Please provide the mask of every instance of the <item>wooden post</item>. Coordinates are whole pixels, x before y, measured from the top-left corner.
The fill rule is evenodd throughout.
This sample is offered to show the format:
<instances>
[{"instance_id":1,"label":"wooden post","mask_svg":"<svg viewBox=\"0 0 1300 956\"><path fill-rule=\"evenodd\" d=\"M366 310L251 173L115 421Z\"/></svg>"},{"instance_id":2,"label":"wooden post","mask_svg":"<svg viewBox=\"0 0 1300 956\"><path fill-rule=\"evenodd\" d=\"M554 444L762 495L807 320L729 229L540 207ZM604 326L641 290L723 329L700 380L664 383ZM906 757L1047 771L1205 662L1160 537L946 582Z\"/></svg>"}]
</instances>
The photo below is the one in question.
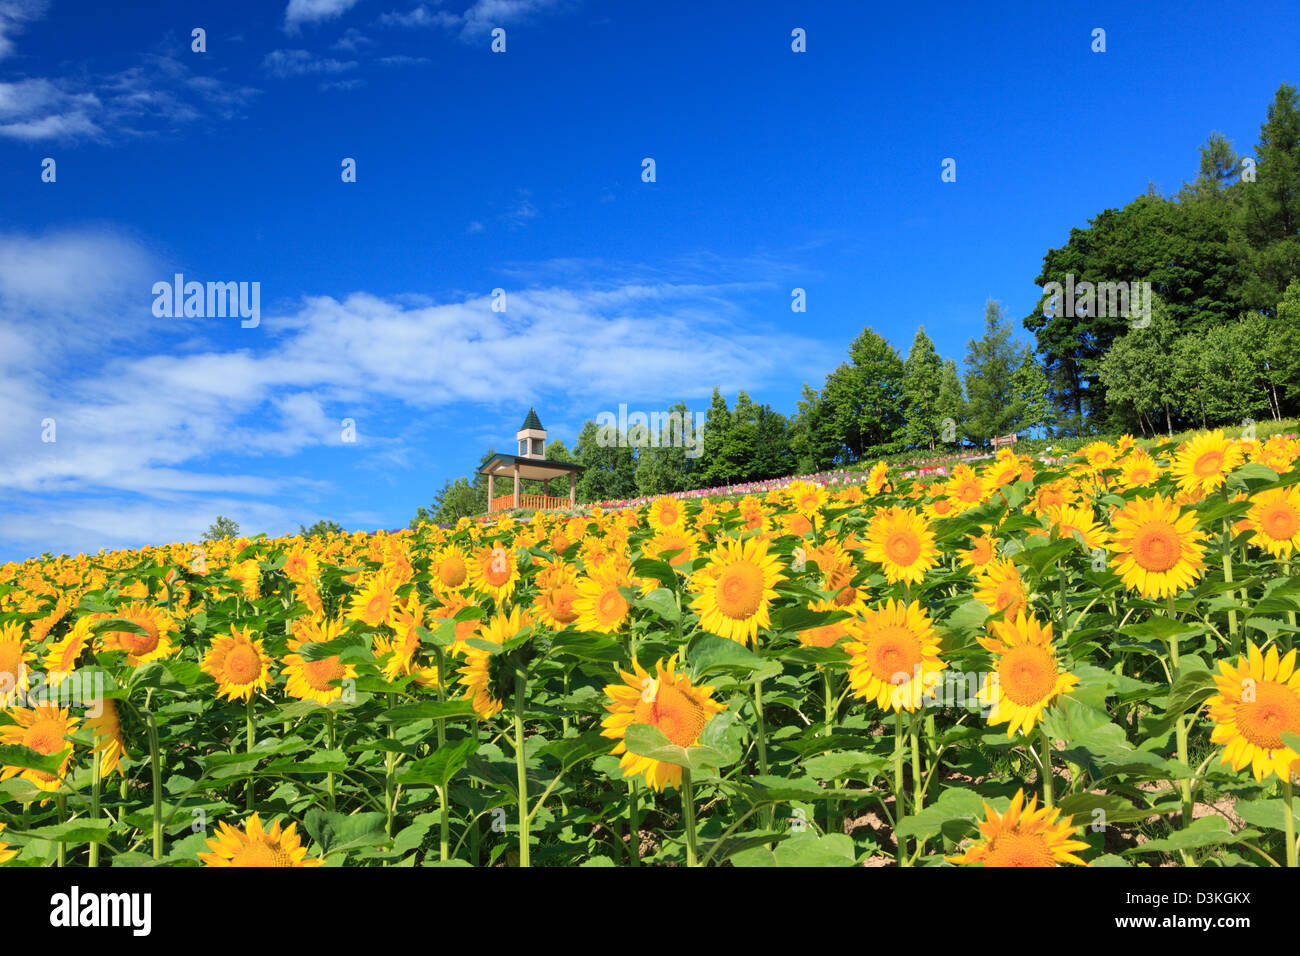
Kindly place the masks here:
<instances>
[{"instance_id":1,"label":"wooden post","mask_svg":"<svg viewBox=\"0 0 1300 956\"><path fill-rule=\"evenodd\" d=\"M493 510L494 494L494 477L493 473L489 472L487 478L487 493L488 501L487 512L491 512Z\"/></svg>"},{"instance_id":2,"label":"wooden post","mask_svg":"<svg viewBox=\"0 0 1300 956\"><path fill-rule=\"evenodd\" d=\"M571 471L569 474L569 505L571 509L576 507L576 478L575 473Z\"/></svg>"},{"instance_id":3,"label":"wooden post","mask_svg":"<svg viewBox=\"0 0 1300 956\"><path fill-rule=\"evenodd\" d=\"M513 493L513 508L520 508L520 483L519 464L516 459L513 469L513 480L514 484Z\"/></svg>"}]
</instances>

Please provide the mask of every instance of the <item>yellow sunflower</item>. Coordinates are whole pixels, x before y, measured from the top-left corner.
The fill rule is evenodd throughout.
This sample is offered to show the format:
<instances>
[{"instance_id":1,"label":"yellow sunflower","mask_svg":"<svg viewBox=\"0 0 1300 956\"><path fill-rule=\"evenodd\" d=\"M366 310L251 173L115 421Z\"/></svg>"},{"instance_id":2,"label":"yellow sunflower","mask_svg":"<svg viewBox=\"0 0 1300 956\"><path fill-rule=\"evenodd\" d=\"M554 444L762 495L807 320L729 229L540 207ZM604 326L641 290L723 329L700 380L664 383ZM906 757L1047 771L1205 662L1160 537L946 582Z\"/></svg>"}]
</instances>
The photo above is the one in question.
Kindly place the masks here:
<instances>
[{"instance_id":1,"label":"yellow sunflower","mask_svg":"<svg viewBox=\"0 0 1300 956\"><path fill-rule=\"evenodd\" d=\"M850 617L839 621L805 629L798 632L796 636L802 646L824 648L834 646L840 639L851 636L849 625ZM836 611L844 610L831 601L818 600L809 604L809 610L817 612Z\"/></svg>"},{"instance_id":2,"label":"yellow sunflower","mask_svg":"<svg viewBox=\"0 0 1300 956\"><path fill-rule=\"evenodd\" d=\"M850 656L849 679L855 694L885 710L917 710L936 675L948 665L938 657L939 640L926 610L917 601L907 605L891 599L880 607L866 610L862 619L846 621L853 640L844 645Z\"/></svg>"},{"instance_id":3,"label":"yellow sunflower","mask_svg":"<svg viewBox=\"0 0 1300 956\"><path fill-rule=\"evenodd\" d=\"M269 683L271 659L263 650L263 640L252 640L250 629L232 626L230 635L216 638L202 661L202 670L214 678L218 685L218 694L232 701L236 699L248 701L255 691L265 691Z\"/></svg>"},{"instance_id":4,"label":"yellow sunflower","mask_svg":"<svg viewBox=\"0 0 1300 956\"><path fill-rule=\"evenodd\" d=\"M15 722L0 728L0 743L27 747L45 756L69 751L55 774L35 769L5 766L0 771L0 782L19 775L44 792L53 792L59 788L61 777L66 775L72 756L72 748L64 739L77 728L79 721L70 715L69 710L47 705L39 705L34 708L12 707L7 712Z\"/></svg>"},{"instance_id":5,"label":"yellow sunflower","mask_svg":"<svg viewBox=\"0 0 1300 956\"><path fill-rule=\"evenodd\" d=\"M502 656L467 644L465 650L466 665L460 669L458 682L465 687L464 698L471 701L475 712L485 720L502 711L508 688L512 687L513 675L499 674L495 665ZM512 638L522 629L532 624L532 618L518 606L508 613L499 612L492 618L484 621L473 636L477 639L500 645Z\"/></svg>"},{"instance_id":6,"label":"yellow sunflower","mask_svg":"<svg viewBox=\"0 0 1300 956\"><path fill-rule=\"evenodd\" d=\"M540 620L550 628L557 631L567 628L578 620L579 614L575 603L579 596L578 584L576 574L568 567L561 565L555 565L562 573L553 574L546 586L542 586L539 574L539 584L540 590L534 604L534 610Z\"/></svg>"},{"instance_id":7,"label":"yellow sunflower","mask_svg":"<svg viewBox=\"0 0 1300 956\"><path fill-rule=\"evenodd\" d=\"M481 595L492 598L499 604L504 603L512 594L520 578L515 555L501 543L481 548L472 557L469 568L469 578L473 586Z\"/></svg>"},{"instance_id":8,"label":"yellow sunflower","mask_svg":"<svg viewBox=\"0 0 1300 956\"><path fill-rule=\"evenodd\" d=\"M628 616L630 605L619 589L631 586L630 578L615 565L607 564L593 570L588 575L577 582L572 608L577 613L576 624L579 630L612 633L621 629Z\"/></svg>"},{"instance_id":9,"label":"yellow sunflower","mask_svg":"<svg viewBox=\"0 0 1300 956\"><path fill-rule=\"evenodd\" d=\"M886 578L891 584L901 581L911 584L919 584L927 571L937 565L938 557L934 534L925 518L912 509L896 507L877 508L868 529L864 556L869 560L882 565Z\"/></svg>"},{"instance_id":10,"label":"yellow sunflower","mask_svg":"<svg viewBox=\"0 0 1300 956\"><path fill-rule=\"evenodd\" d=\"M170 636L176 625L172 617L163 609L140 603L133 603L112 612L104 612L95 616L97 620L118 619L126 620L141 627L145 633L130 631L104 631L99 633L100 649L106 651L120 650L127 652L126 661L133 666L167 657L175 651Z\"/></svg>"},{"instance_id":11,"label":"yellow sunflower","mask_svg":"<svg viewBox=\"0 0 1300 956\"><path fill-rule=\"evenodd\" d=\"M651 527L658 531L683 522L686 514L682 502L672 496L665 496L654 499L651 503L648 513L648 521Z\"/></svg>"},{"instance_id":12,"label":"yellow sunflower","mask_svg":"<svg viewBox=\"0 0 1300 956\"><path fill-rule=\"evenodd\" d=\"M769 604L777 595L774 587L783 580L777 556L771 553L764 542L751 538L743 541L731 539L721 541L712 553L708 564L695 573L691 587L698 593L690 607L699 614L701 627L713 634L744 644L753 643L759 629L770 627Z\"/></svg>"},{"instance_id":13,"label":"yellow sunflower","mask_svg":"<svg viewBox=\"0 0 1300 956\"><path fill-rule=\"evenodd\" d=\"M326 643L337 639L342 628L342 621L314 618L296 631L296 636L289 638L288 645L289 653L284 657L285 691L289 696L302 700L312 700L324 706L342 697L344 680L356 678L357 673L354 665L342 663L339 654L308 662L299 652L307 643ZM385 676L391 681L395 675L390 673L391 661L385 669ZM376 655L383 655L376 641Z\"/></svg>"},{"instance_id":14,"label":"yellow sunflower","mask_svg":"<svg viewBox=\"0 0 1300 956\"><path fill-rule=\"evenodd\" d=\"M656 727L673 743L684 748L694 746L708 721L727 708L711 698L713 686L695 687L686 675L675 673L676 659L675 655L666 662L660 660L656 665L656 676L652 678L637 661L633 661L633 673L618 671L624 683L607 685L604 692L611 699L605 706L610 713L602 722L602 735L619 741L610 753L623 756L619 763L625 776L642 775L648 785L658 792L666 785L677 788L681 785L681 766L627 752L623 738L631 724L646 724Z\"/></svg>"},{"instance_id":15,"label":"yellow sunflower","mask_svg":"<svg viewBox=\"0 0 1300 956\"><path fill-rule=\"evenodd\" d=\"M264 829L258 814L254 811L242 831L222 821L218 824L216 838L206 840L211 852L196 854L206 867L320 867L325 861L320 858L306 858L307 851L296 831L296 824L291 822L282 831L280 821L276 821L269 831Z\"/></svg>"},{"instance_id":16,"label":"yellow sunflower","mask_svg":"<svg viewBox=\"0 0 1300 956\"><path fill-rule=\"evenodd\" d=\"M50 645L46 650L43 664L51 685L57 686L75 670L80 657L93 640L90 628L93 619L89 616L80 617L64 638ZM0 648L0 681L4 670L4 651Z\"/></svg>"},{"instance_id":17,"label":"yellow sunflower","mask_svg":"<svg viewBox=\"0 0 1300 956\"><path fill-rule=\"evenodd\" d=\"M1187 493L1208 493L1223 484L1228 474L1241 464L1244 457L1241 447L1234 441L1225 437L1221 430L1199 434L1183 444L1178 450L1171 468L1171 473L1177 480L1180 491Z\"/></svg>"},{"instance_id":18,"label":"yellow sunflower","mask_svg":"<svg viewBox=\"0 0 1300 956\"><path fill-rule=\"evenodd\" d=\"M992 615L1002 611L1005 619L1015 618L1016 614L1026 608L1028 598L1024 583L1018 569L1010 560L1000 559L991 562L977 575L975 597L986 606Z\"/></svg>"},{"instance_id":19,"label":"yellow sunflower","mask_svg":"<svg viewBox=\"0 0 1300 956\"><path fill-rule=\"evenodd\" d=\"M86 720L86 727L92 731L95 741L93 753L100 755L100 775L106 777L119 768L120 761L123 756L129 757L115 702L112 698L106 698L101 701L102 708L100 716Z\"/></svg>"},{"instance_id":20,"label":"yellow sunflower","mask_svg":"<svg viewBox=\"0 0 1300 956\"><path fill-rule=\"evenodd\" d=\"M1114 530L1112 564L1128 588L1138 590L1144 597L1159 598L1176 594L1193 583L1203 572L1204 535L1197 529L1195 512L1182 513L1178 505L1162 496L1135 500L1111 517Z\"/></svg>"},{"instance_id":21,"label":"yellow sunflower","mask_svg":"<svg viewBox=\"0 0 1300 956\"><path fill-rule=\"evenodd\" d=\"M395 592L396 584L390 574L381 570L369 576L361 588L353 596L347 614L349 620L360 621L372 628L377 628L386 623L392 611L396 598Z\"/></svg>"},{"instance_id":22,"label":"yellow sunflower","mask_svg":"<svg viewBox=\"0 0 1300 956\"><path fill-rule=\"evenodd\" d=\"M1226 745L1221 760L1239 770L1249 765L1255 780L1260 781L1274 773L1284 780L1289 773L1300 772L1300 754L1282 742L1282 732L1300 734L1300 672L1295 668L1297 652L1294 648L1280 658L1275 644L1264 655L1254 643L1249 642L1246 656L1239 657L1235 668L1224 661L1219 662L1220 673L1214 676L1220 694L1209 700L1209 714L1215 725L1211 738L1213 743Z\"/></svg>"},{"instance_id":23,"label":"yellow sunflower","mask_svg":"<svg viewBox=\"0 0 1300 956\"><path fill-rule=\"evenodd\" d=\"M1088 866L1075 852L1089 848L1087 843L1073 838L1078 830L1070 816L1060 820L1061 808L1037 808L1037 795L1030 797L1026 806L1024 791L1019 789L1006 813L1000 815L985 801L984 806L986 819L978 825L982 837L961 855L945 857L948 861L960 865L982 865L988 867L1055 867L1067 863Z\"/></svg>"},{"instance_id":24,"label":"yellow sunflower","mask_svg":"<svg viewBox=\"0 0 1300 956\"><path fill-rule=\"evenodd\" d=\"M1253 496L1251 508L1247 515L1248 526L1255 532L1252 542L1276 557L1289 559L1292 553L1300 548L1300 486L1293 485L1288 487L1268 490Z\"/></svg>"},{"instance_id":25,"label":"yellow sunflower","mask_svg":"<svg viewBox=\"0 0 1300 956\"><path fill-rule=\"evenodd\" d=\"M1079 679L1059 667L1052 642L1052 627L1050 623L1040 625L1037 620L1021 611L1013 620L990 621L991 636L982 637L978 640L995 658L994 671L987 675L978 696L979 700L990 707L989 724L1008 723L1008 739L1018 730L1029 733L1048 705L1058 697L1073 690Z\"/></svg>"},{"instance_id":26,"label":"yellow sunflower","mask_svg":"<svg viewBox=\"0 0 1300 956\"><path fill-rule=\"evenodd\" d=\"M455 546L449 545L440 549L433 555L430 568L436 588L443 591L457 590L464 586L469 577L469 566L464 554Z\"/></svg>"},{"instance_id":27,"label":"yellow sunflower","mask_svg":"<svg viewBox=\"0 0 1300 956\"><path fill-rule=\"evenodd\" d=\"M21 625L15 621L0 625L0 706L7 706L18 693L28 688L28 664L35 660L36 654L27 648Z\"/></svg>"}]
</instances>

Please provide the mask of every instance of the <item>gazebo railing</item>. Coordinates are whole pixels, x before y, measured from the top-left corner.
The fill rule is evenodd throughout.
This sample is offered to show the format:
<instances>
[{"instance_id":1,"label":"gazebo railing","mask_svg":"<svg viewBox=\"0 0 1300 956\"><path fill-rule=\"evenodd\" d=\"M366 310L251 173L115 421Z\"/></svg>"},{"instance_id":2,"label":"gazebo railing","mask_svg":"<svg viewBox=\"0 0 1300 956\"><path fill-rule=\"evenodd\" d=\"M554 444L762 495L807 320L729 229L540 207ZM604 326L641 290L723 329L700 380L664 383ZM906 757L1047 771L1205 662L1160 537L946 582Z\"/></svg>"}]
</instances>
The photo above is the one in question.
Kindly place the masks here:
<instances>
[{"instance_id":1,"label":"gazebo railing","mask_svg":"<svg viewBox=\"0 0 1300 956\"><path fill-rule=\"evenodd\" d=\"M565 509L570 506L569 498L553 496L530 494L520 494L520 507L538 510ZM489 510L494 511L506 510L514 507L514 496L512 492L492 499Z\"/></svg>"}]
</instances>

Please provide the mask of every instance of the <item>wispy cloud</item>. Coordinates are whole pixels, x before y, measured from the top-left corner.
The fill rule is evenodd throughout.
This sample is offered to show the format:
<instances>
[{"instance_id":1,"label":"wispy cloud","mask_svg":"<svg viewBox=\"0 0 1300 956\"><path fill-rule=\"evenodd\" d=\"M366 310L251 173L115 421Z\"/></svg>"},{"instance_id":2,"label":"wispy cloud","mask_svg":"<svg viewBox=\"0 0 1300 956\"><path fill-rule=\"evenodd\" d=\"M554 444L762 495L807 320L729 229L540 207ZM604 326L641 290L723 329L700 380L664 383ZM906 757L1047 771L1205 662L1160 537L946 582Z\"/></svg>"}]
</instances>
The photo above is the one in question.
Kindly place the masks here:
<instances>
[{"instance_id":1,"label":"wispy cloud","mask_svg":"<svg viewBox=\"0 0 1300 956\"><path fill-rule=\"evenodd\" d=\"M295 29L306 23L316 23L339 17L356 5L359 0L290 0L285 13L285 29Z\"/></svg>"},{"instance_id":2,"label":"wispy cloud","mask_svg":"<svg viewBox=\"0 0 1300 956\"><path fill-rule=\"evenodd\" d=\"M445 9L440 2L424 2L406 11L389 12L380 17L380 22L386 26L411 28L430 27L441 27L458 32L462 40L470 41L487 33L494 28L512 26L527 22L536 16L560 8L563 0L476 0L459 14Z\"/></svg>"},{"instance_id":3,"label":"wispy cloud","mask_svg":"<svg viewBox=\"0 0 1300 956\"><path fill-rule=\"evenodd\" d=\"M560 417L581 420L621 401L653 403L706 398L713 386L753 389L800 371L824 370L831 358L821 343L753 321L753 299L776 292L771 282L729 278L711 283L639 280L609 263L586 269L579 259L541 270L568 281L506 283L506 311L496 312L490 295L381 297L361 291L341 298L310 295L291 308L263 314L259 329L235 332L208 319L155 319L147 278L172 272L129 237L80 233L0 239L0 446L12 452L0 460L0 497L6 501L0 539L23 540L23 520L34 530L44 517L64 530L29 540L80 548L185 538L197 513L210 521L222 501L240 500L265 523L299 499L326 491L330 483L297 458L320 449L344 447L341 419L355 418L360 436L347 454L398 465L420 444L410 425L434 414L481 415L483 411L545 402ZM104 523L115 507L86 504L95 495L125 502L145 517L136 525ZM55 443L40 440L46 419L58 428ZM85 341L98 342L93 361L87 361ZM284 530L286 526L263 523L258 530ZM191 523L174 524L187 507Z\"/></svg>"},{"instance_id":4,"label":"wispy cloud","mask_svg":"<svg viewBox=\"0 0 1300 956\"><path fill-rule=\"evenodd\" d=\"M0 0L0 59L9 56L14 52L13 36L21 31L26 23L41 18L48 6L48 0Z\"/></svg>"},{"instance_id":5,"label":"wispy cloud","mask_svg":"<svg viewBox=\"0 0 1300 956\"><path fill-rule=\"evenodd\" d=\"M263 68L275 76L283 78L296 76L316 74L336 74L355 69L358 64L354 61L342 61L330 58L319 57L306 50L298 49L277 49L267 54L263 61Z\"/></svg>"}]
</instances>

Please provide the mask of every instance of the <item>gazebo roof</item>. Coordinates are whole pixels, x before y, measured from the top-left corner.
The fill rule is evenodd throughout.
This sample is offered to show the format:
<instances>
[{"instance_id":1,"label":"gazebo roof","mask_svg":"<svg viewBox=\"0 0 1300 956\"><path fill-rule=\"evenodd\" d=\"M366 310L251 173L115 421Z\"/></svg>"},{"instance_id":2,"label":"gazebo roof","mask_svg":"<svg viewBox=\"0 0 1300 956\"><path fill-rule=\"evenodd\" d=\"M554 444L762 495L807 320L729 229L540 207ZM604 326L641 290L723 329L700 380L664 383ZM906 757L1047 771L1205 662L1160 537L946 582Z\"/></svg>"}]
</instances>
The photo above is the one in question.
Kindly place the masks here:
<instances>
[{"instance_id":1,"label":"gazebo roof","mask_svg":"<svg viewBox=\"0 0 1300 956\"><path fill-rule=\"evenodd\" d=\"M532 429L545 431L534 409L531 406L528 414L520 430L521 431Z\"/></svg>"},{"instance_id":2,"label":"gazebo roof","mask_svg":"<svg viewBox=\"0 0 1300 956\"><path fill-rule=\"evenodd\" d=\"M562 474L577 473L585 470L585 466L577 463L554 461L502 454L496 454L479 469L479 474L503 476L512 476L517 463L521 478L542 480Z\"/></svg>"}]
</instances>

